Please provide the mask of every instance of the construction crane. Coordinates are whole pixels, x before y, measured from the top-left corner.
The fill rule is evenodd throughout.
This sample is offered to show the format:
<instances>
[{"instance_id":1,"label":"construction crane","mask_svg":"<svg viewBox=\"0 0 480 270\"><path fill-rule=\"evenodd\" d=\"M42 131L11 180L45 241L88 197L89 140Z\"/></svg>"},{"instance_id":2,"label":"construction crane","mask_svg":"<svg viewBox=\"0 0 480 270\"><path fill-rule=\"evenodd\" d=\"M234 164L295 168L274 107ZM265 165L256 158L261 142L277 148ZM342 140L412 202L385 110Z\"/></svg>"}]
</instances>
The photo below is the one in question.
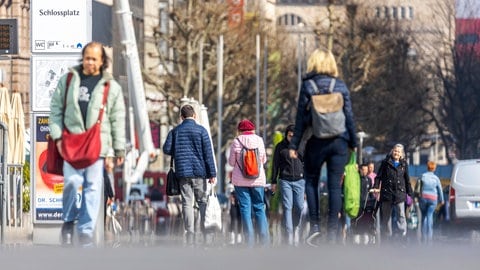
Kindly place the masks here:
<instances>
[{"instance_id":1,"label":"construction crane","mask_svg":"<svg viewBox=\"0 0 480 270\"><path fill-rule=\"evenodd\" d=\"M137 192L145 193L146 187L143 183L143 175L148 166L149 162L154 159L157 155L152 139L147 109L142 75L132 18L132 14L128 0L115 0L116 12L118 19L121 42L124 46L124 54L126 61L126 65L128 80L129 106L129 112L128 114L130 126L129 132L132 143L131 149L127 150L123 173L123 179L125 182L125 186L124 190L125 194L124 199L129 200L131 193L132 186L137 186ZM138 153L135 148L135 133L138 137Z\"/></svg>"}]
</instances>

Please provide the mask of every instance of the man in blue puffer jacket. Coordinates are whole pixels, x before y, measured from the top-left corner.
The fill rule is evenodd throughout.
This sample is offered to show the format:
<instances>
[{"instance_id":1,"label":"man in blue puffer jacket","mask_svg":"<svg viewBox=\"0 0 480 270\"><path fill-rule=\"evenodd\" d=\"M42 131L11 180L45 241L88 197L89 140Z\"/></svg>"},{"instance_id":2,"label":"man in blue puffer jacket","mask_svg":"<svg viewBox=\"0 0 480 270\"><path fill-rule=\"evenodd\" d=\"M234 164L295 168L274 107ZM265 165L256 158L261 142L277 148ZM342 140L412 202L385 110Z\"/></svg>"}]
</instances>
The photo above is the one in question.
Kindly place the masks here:
<instances>
[{"instance_id":1,"label":"man in blue puffer jacket","mask_svg":"<svg viewBox=\"0 0 480 270\"><path fill-rule=\"evenodd\" d=\"M194 243L195 230L194 227L194 199L199 207L202 231L205 232L204 226L205 212L207 200L207 178L209 183L215 184L216 180L216 169L214 161L211 141L208 133L206 129L195 121L196 114L192 106L188 105L184 105L181 110L182 123L170 131L163 146L163 152L168 155L171 155L175 162L175 173L180 185L183 216L186 233L186 244L191 247Z\"/></svg>"}]
</instances>

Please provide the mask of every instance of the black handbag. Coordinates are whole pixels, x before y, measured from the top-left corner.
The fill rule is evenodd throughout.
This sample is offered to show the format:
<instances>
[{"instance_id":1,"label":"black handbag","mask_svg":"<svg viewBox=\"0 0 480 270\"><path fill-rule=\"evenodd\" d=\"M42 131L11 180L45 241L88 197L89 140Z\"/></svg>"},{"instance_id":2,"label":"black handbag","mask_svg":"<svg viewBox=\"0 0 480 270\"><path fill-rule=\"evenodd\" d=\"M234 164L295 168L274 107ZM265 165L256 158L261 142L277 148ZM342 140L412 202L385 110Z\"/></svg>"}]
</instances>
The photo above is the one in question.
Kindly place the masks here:
<instances>
[{"instance_id":1,"label":"black handbag","mask_svg":"<svg viewBox=\"0 0 480 270\"><path fill-rule=\"evenodd\" d=\"M167 174L166 185L166 194L169 196L173 196L180 195L180 186L174 170L174 158L175 140L175 136L173 137L172 148L172 154L170 162L170 168Z\"/></svg>"},{"instance_id":2,"label":"black handbag","mask_svg":"<svg viewBox=\"0 0 480 270\"><path fill-rule=\"evenodd\" d=\"M180 187L178 179L176 177L175 172L172 166L171 166L169 170L167 175L166 190L166 194L169 196L173 196L180 195ZM173 161L173 156L172 159Z\"/></svg>"}]
</instances>

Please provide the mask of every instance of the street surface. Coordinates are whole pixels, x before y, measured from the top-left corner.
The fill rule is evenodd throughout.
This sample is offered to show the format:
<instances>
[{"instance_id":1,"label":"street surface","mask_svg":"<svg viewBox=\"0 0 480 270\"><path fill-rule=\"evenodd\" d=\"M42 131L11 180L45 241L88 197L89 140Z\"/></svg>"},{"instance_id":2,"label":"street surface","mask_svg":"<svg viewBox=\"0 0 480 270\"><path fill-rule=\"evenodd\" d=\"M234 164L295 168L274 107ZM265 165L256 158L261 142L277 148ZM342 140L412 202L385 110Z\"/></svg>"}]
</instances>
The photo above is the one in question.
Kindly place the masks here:
<instances>
[{"instance_id":1,"label":"street surface","mask_svg":"<svg viewBox=\"0 0 480 270\"><path fill-rule=\"evenodd\" d=\"M136 270L143 269L227 269L231 270L258 269L293 269L297 270L312 269L385 269L393 270L420 269L440 269L458 270L479 269L480 227L478 221L459 224L451 224L437 229L435 244L428 246L419 244L411 231L407 242L379 245L333 245L322 244L316 248L303 245L297 248L275 245L269 248L259 248L249 249L239 245L234 246L227 244L227 240L222 237L216 239L214 245L207 247L184 247L180 236L160 236L122 235L118 242L108 240L103 248L63 248L59 246L48 246L34 245L28 242L10 243L3 246L0 250L0 260L2 269L32 269L67 270L104 269L114 270L132 269Z\"/></svg>"},{"instance_id":2,"label":"street surface","mask_svg":"<svg viewBox=\"0 0 480 270\"><path fill-rule=\"evenodd\" d=\"M295 248L279 247L263 249L251 249L221 246L209 248L184 248L177 245L131 246L124 246L117 248L99 248L89 249L34 246L26 246L3 250L0 254L2 269L46 269L57 270L114 269L118 270L129 269L227 269L231 270L258 269L303 269L388 269L397 270L413 269L456 269L461 270L478 269L480 261L478 257L478 246L453 244L427 247L423 246L413 246L409 247L395 246L382 247L378 246L324 246L317 248Z\"/></svg>"}]
</instances>

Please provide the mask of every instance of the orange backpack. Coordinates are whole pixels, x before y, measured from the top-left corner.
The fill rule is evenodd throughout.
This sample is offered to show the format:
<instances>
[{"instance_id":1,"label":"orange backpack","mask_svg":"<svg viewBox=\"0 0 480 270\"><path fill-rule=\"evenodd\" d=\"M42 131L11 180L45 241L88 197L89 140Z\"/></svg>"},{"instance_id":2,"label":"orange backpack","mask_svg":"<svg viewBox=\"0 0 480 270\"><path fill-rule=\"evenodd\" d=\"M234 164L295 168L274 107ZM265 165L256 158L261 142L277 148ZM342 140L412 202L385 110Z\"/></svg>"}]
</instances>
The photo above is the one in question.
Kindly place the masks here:
<instances>
[{"instance_id":1,"label":"orange backpack","mask_svg":"<svg viewBox=\"0 0 480 270\"><path fill-rule=\"evenodd\" d=\"M238 142L242 145L242 149L240 152L240 158L241 162L236 161L244 177L250 179L255 179L259 177L260 173L260 167L261 163L259 159L259 157L258 148L248 148L242 144L240 140L237 138Z\"/></svg>"}]
</instances>

